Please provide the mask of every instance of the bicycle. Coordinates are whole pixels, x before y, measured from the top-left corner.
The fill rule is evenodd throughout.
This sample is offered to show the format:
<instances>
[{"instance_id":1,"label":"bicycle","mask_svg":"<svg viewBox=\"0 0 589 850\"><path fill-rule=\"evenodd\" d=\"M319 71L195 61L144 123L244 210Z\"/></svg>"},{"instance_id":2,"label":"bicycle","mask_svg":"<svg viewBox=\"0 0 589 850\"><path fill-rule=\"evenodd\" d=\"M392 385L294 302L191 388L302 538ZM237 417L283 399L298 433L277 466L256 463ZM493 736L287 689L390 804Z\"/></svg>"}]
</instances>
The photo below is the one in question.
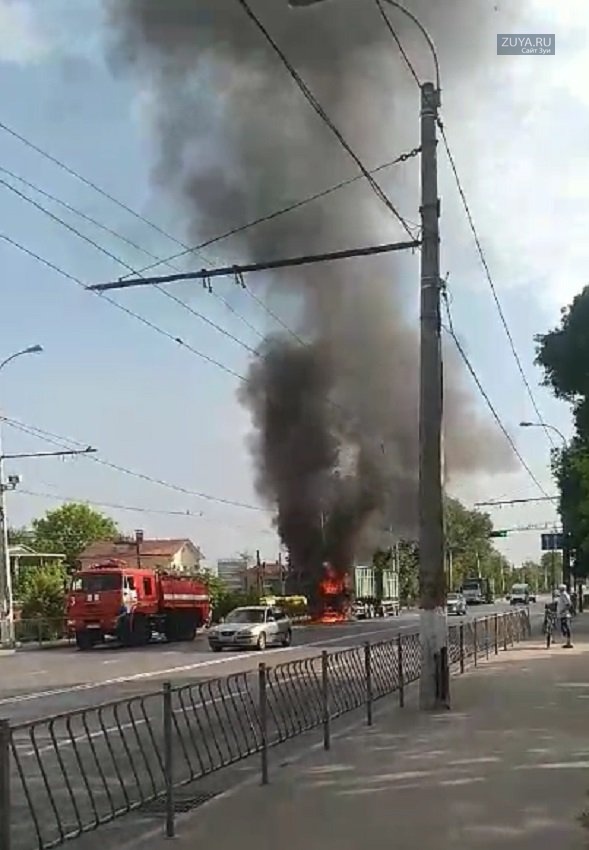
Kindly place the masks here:
<instances>
[{"instance_id":1,"label":"bicycle","mask_svg":"<svg viewBox=\"0 0 589 850\"><path fill-rule=\"evenodd\" d=\"M550 648L552 642L554 631L557 625L557 620L556 605L546 605L545 610L545 614L543 626L543 631L546 637L546 647Z\"/></svg>"}]
</instances>

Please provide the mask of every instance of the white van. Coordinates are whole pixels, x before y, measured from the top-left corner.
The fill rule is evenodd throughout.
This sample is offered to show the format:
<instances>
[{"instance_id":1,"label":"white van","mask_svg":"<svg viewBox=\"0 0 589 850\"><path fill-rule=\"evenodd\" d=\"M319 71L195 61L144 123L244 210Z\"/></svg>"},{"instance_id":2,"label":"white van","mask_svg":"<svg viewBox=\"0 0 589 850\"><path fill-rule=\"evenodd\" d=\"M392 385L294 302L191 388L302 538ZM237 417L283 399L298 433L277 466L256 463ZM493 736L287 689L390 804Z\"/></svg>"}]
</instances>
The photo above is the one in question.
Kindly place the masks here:
<instances>
[{"instance_id":1,"label":"white van","mask_svg":"<svg viewBox=\"0 0 589 850\"><path fill-rule=\"evenodd\" d=\"M520 605L527 605L530 603L531 599L530 589L528 584L515 584L512 588L510 596L510 604L513 605L519 604Z\"/></svg>"}]
</instances>

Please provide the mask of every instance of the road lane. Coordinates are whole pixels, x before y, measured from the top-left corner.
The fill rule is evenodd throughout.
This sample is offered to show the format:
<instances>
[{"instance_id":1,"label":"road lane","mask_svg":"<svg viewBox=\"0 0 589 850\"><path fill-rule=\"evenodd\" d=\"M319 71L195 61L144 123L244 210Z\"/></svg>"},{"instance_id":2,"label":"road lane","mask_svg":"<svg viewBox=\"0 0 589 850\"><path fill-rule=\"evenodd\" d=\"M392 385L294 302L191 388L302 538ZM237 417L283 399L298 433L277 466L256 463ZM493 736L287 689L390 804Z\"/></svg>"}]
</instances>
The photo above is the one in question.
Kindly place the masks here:
<instances>
[{"instance_id":1,"label":"road lane","mask_svg":"<svg viewBox=\"0 0 589 850\"><path fill-rule=\"evenodd\" d=\"M295 628L293 646L264 651L225 651L221 656L209 652L206 636L200 636L191 644L155 644L138 649L100 648L88 653L81 653L72 648L17 653L0 659L0 716L20 722L139 694L157 689L165 679L176 684L254 670L262 660L271 665L319 654L323 648L330 652L364 643L389 639L401 631L413 631L418 627L419 615L415 612L406 612L398 617L377 619L325 626L308 626ZM500 603L494 606L477 606L468 616L484 616L495 611L504 611L509 607Z\"/></svg>"},{"instance_id":2,"label":"road lane","mask_svg":"<svg viewBox=\"0 0 589 850\"><path fill-rule=\"evenodd\" d=\"M43 842L52 842L133 809L161 794L164 786L163 763L163 702L161 688L145 695L145 679L140 693L131 696L120 683L119 703L83 708L78 705L75 713L14 728L12 773L14 850L32 850L32 826ZM201 776L199 787L211 790L204 777L210 776L215 788L225 787L245 771L256 769L252 763L239 761L258 749L260 738L258 674L246 657L243 670L225 678L196 677L184 684L178 679L172 695L174 776L177 783L188 782ZM345 633L323 639L331 642L329 659L330 713L336 717L362 706L366 698L363 639L372 630L385 641L372 643L373 694L377 697L393 692L398 685L398 644L386 623L375 629L375 621L344 629ZM301 643L295 654L280 650L268 677L268 736L271 744L293 738L306 730L321 725L323 715L321 660L314 643ZM419 674L419 642L413 621L404 626L414 634L405 638L403 668L405 681L415 681ZM479 652L484 652L482 642L494 639L493 629L479 629ZM473 630L467 629L465 649L471 648ZM457 648L458 632L451 631L452 650ZM100 683L92 692L102 694L110 687ZM270 653L255 653L255 663L261 657L267 659ZM220 767L226 768L213 780ZM236 658L227 658L235 666Z\"/></svg>"},{"instance_id":3,"label":"road lane","mask_svg":"<svg viewBox=\"0 0 589 850\"><path fill-rule=\"evenodd\" d=\"M272 665L283 660L317 654L324 648L328 650L384 639L402 630L414 629L419 621L415 613L394 618L363 621L339 625L295 628L293 647L267 650L261 653L256 651L227 652L213 656L204 637L199 637L194 643L171 646L164 644L135 649L106 648L83 654L71 648L21 653L0 659L0 715L18 722L76 708L82 705L99 703L130 694L152 690L155 682L167 679L174 681L224 676L238 671L255 669L262 659Z\"/></svg>"}]
</instances>

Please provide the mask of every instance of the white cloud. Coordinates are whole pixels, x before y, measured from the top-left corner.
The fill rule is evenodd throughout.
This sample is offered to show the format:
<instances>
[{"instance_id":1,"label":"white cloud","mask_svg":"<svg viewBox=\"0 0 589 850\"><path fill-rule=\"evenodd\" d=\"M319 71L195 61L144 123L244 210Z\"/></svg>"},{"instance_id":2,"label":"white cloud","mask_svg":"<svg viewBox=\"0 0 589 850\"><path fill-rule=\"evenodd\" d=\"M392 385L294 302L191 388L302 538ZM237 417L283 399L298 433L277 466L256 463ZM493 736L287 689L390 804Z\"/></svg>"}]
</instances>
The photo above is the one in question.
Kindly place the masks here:
<instances>
[{"instance_id":1,"label":"white cloud","mask_svg":"<svg viewBox=\"0 0 589 850\"><path fill-rule=\"evenodd\" d=\"M26 0L0 0L0 62L25 65L43 61L52 51L51 41L43 30L38 17L31 3Z\"/></svg>"}]
</instances>

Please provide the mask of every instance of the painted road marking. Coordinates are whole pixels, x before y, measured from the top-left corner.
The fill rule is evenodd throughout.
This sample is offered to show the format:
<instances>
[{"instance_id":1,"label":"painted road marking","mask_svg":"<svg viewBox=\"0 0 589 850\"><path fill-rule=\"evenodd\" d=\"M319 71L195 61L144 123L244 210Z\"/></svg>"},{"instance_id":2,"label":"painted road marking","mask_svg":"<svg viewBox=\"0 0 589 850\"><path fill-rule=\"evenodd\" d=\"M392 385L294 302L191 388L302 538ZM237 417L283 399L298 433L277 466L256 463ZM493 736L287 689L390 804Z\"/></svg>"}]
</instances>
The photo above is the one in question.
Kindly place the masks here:
<instances>
[{"instance_id":1,"label":"painted road marking","mask_svg":"<svg viewBox=\"0 0 589 850\"><path fill-rule=\"evenodd\" d=\"M240 660L257 657L263 657L269 653L282 654L297 652L309 648L346 642L352 638L349 634L337 637L314 642L298 646L274 649L269 648L265 654L257 651L184 665L112 678L98 682L84 683L60 688L13 696L0 699L0 706L23 703L35 700L72 693L82 692L110 686L155 678L167 675L226 664ZM398 627L393 624L373 631L362 632L362 636L368 637L383 634L393 630L397 633L410 628L414 629L416 624Z\"/></svg>"},{"instance_id":2,"label":"painted road marking","mask_svg":"<svg viewBox=\"0 0 589 850\"><path fill-rule=\"evenodd\" d=\"M92 732L87 732L73 737L54 739L49 732L25 736L19 736L13 737L13 742L18 749L42 741L51 741L51 743L28 750L20 754L23 757L31 757L60 749L80 743L85 743L100 737L145 725L155 718L135 718L133 721L99 729ZM224 703L230 698L242 696L246 696L253 700L255 695L248 690L238 690L227 694L204 700L196 705L174 709L172 713L186 716L219 702ZM290 681L304 679L312 679L319 683L320 672L316 669L313 673L307 672L285 676L281 676L276 684L280 685ZM330 671L344 669L349 672L348 664L330 664ZM81 710L87 712L97 711L100 707L91 707ZM36 728L37 723L42 724L46 721L42 719L33 723L31 729ZM250 720L246 707L246 719Z\"/></svg>"}]
</instances>

